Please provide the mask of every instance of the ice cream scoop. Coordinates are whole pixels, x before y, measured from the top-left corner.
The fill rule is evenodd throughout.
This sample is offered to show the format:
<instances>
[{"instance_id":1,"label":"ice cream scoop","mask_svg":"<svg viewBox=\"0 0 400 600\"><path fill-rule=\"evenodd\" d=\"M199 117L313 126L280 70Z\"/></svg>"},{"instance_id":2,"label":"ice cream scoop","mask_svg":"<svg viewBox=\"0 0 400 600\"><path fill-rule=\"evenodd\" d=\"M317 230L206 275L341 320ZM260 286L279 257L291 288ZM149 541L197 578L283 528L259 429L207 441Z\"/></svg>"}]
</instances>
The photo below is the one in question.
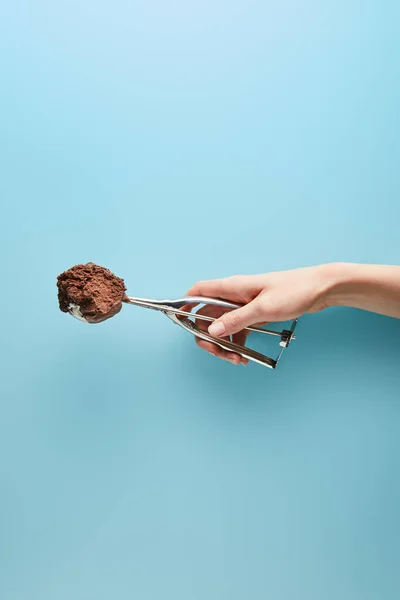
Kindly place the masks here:
<instances>
[{"instance_id":1,"label":"ice cream scoop","mask_svg":"<svg viewBox=\"0 0 400 600\"><path fill-rule=\"evenodd\" d=\"M247 347L236 344L227 339L215 338L199 328L190 317L213 322L214 318L197 313L193 313L183 310L186 306L213 305L221 307L227 311L239 308L239 305L220 299L199 296L195 297L189 296L172 300L158 300L127 296L124 280L116 276L106 268L90 263L75 266L58 276L57 284L60 309L64 312L68 312L78 320L89 323L99 323L117 314L125 303L161 311L175 323L198 338L209 341L226 350L237 353L243 357L263 365L275 369L283 351L295 337L294 332L297 320L293 321L290 328L279 331L254 326L246 327L247 330L253 331L280 338L281 350L277 358L273 359Z\"/></svg>"}]
</instances>

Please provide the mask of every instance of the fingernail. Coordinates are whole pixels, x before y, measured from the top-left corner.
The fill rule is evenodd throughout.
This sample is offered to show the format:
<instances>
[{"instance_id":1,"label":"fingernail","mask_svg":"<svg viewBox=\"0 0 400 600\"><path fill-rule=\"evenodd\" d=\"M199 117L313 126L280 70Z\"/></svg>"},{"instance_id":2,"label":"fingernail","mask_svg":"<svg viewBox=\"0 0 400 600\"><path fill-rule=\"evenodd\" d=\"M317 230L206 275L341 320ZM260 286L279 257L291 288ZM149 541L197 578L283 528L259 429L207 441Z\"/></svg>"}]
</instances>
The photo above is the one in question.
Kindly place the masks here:
<instances>
[{"instance_id":1,"label":"fingernail","mask_svg":"<svg viewBox=\"0 0 400 600\"><path fill-rule=\"evenodd\" d=\"M212 323L208 329L208 333L213 336L216 337L223 336L221 335L225 334L226 330L224 323L221 321L217 321L213 323Z\"/></svg>"}]
</instances>

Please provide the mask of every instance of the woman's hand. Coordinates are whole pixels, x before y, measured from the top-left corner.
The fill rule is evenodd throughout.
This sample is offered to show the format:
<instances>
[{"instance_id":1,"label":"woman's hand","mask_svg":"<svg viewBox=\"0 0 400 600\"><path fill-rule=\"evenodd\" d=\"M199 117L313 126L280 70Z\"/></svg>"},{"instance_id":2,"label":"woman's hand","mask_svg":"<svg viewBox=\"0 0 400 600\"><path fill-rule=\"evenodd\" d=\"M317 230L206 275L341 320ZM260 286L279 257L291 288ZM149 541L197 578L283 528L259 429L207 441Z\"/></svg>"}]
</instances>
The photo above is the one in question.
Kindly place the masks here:
<instances>
[{"instance_id":1,"label":"woman's hand","mask_svg":"<svg viewBox=\"0 0 400 600\"><path fill-rule=\"evenodd\" d=\"M201 309L199 313L217 318L209 327L205 321L197 320L197 325L214 337L228 338L232 336L232 342L244 345L249 332L244 330L247 326L264 323L291 320L305 313L314 312L324 309L327 305L327 294L330 287L329 283L330 279L324 267L318 266L289 271L255 275L235 276L223 279L197 282L186 294L193 296L205 296L224 299L244 305L237 309L227 312L220 308L208 305ZM238 355L222 349L207 341L195 339L199 346L212 354L236 364L248 362Z\"/></svg>"},{"instance_id":2,"label":"woman's hand","mask_svg":"<svg viewBox=\"0 0 400 600\"><path fill-rule=\"evenodd\" d=\"M198 282L188 291L187 295L216 297L243 305L239 308L222 314L212 307L207 306L202 309L203 313L217 318L209 327L208 332L214 337L232 337L233 341L243 345L249 332L243 331L248 326L262 323L292 320L306 313L317 312L329 306L348 306L393 317L400 318L400 266L366 265L343 263L335 263L319 266L259 275L237 276L216 280ZM208 342L197 340L198 345L215 355L235 363L247 362L238 355L223 350ZM197 325L204 330L208 327L199 319Z\"/></svg>"}]
</instances>

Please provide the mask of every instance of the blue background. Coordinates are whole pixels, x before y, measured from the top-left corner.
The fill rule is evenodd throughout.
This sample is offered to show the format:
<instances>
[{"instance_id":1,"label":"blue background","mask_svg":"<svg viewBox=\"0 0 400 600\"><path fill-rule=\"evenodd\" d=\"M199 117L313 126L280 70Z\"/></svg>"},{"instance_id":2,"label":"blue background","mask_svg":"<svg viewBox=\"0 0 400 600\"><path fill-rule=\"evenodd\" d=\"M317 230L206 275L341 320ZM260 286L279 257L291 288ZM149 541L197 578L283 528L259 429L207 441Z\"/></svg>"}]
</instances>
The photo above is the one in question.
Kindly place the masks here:
<instances>
[{"instance_id":1,"label":"blue background","mask_svg":"<svg viewBox=\"0 0 400 600\"><path fill-rule=\"evenodd\" d=\"M302 319L297 337L276 373L255 365L239 369L198 351L190 336L156 313L127 306L119 316L97 327L84 326L57 311L55 275L78 262L95 261L125 278L131 295L179 297L195 280L246 272L262 272L338 260L399 264L400 47L398 2L333 0L321 2L219 0L65 1L14 1L0 4L0 166L2 295L0 409L0 597L5 600L202 599L347 600L400 598L400 368L400 321L341 308Z\"/></svg>"}]
</instances>

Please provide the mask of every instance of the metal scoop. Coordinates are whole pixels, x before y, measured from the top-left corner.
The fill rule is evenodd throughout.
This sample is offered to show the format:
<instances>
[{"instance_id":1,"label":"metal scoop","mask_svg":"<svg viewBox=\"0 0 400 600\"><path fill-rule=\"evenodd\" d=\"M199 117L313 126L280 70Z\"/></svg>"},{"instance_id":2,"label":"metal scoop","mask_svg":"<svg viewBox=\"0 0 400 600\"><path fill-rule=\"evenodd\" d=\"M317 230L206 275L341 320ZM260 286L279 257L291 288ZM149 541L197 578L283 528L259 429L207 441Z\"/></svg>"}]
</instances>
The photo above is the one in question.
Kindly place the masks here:
<instances>
[{"instance_id":1,"label":"metal scoop","mask_svg":"<svg viewBox=\"0 0 400 600\"><path fill-rule=\"evenodd\" d=\"M273 359L249 348L234 343L228 340L213 337L206 332L199 329L189 317L213 322L215 318L196 313L192 313L181 309L187 305L215 305L230 310L239 308L239 305L223 300L213 298L197 296L190 296L172 300L158 300L127 296L124 301L130 304L160 311L163 313L175 323L198 338L208 341L226 350L236 353L249 360L270 368L275 369L282 355L284 349L288 347L290 343L295 337L294 332L298 320L294 319L290 328L279 331L253 326L246 327L245 329L250 331L264 334L280 338L279 344L281 348L277 358Z\"/></svg>"},{"instance_id":2,"label":"metal scoop","mask_svg":"<svg viewBox=\"0 0 400 600\"><path fill-rule=\"evenodd\" d=\"M241 307L239 305L223 300L213 298L197 296L189 296L173 300L159 300L125 296L122 302L160 311L178 325L198 338L208 341L224 349L238 354L247 359L267 367L275 369L282 355L283 351L295 337L294 332L297 323L297 319L293 321L290 329L285 329L278 331L255 326L245 327L246 330L272 336L278 337L281 348L277 358L273 359L254 350L237 344L225 339L215 338L198 328L195 322L191 318L214 322L215 318L181 309L188 305L213 305L223 308L227 311ZM95 322L86 318L82 313L80 307L76 304L70 303L68 311L75 318L86 323ZM111 316L120 310L120 303L112 312Z\"/></svg>"}]
</instances>

